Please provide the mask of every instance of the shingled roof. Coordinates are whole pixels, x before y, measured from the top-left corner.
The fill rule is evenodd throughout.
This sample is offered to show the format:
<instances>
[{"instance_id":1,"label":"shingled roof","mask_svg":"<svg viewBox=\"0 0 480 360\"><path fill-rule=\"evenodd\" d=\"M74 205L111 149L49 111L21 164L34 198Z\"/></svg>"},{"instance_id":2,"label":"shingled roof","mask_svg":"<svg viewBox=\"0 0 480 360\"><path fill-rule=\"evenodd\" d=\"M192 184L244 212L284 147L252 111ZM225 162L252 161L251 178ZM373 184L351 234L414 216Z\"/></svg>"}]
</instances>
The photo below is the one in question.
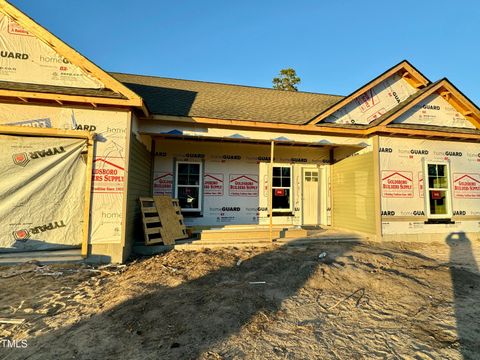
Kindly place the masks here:
<instances>
[{"instance_id":1,"label":"shingled roof","mask_svg":"<svg viewBox=\"0 0 480 360\"><path fill-rule=\"evenodd\" d=\"M296 124L304 124L318 114L343 98L342 96L303 92L283 91L265 88L197 81L118 73L109 73L114 77L143 98L150 112L156 115L167 115L264 122Z\"/></svg>"},{"instance_id":2,"label":"shingled roof","mask_svg":"<svg viewBox=\"0 0 480 360\"><path fill-rule=\"evenodd\" d=\"M86 96L97 97L110 98L127 99L124 96L109 89L95 89L81 88L62 86L40 84L20 83L14 82L0 81L0 90L25 91L43 93L61 94L72 95Z\"/></svg>"}]
</instances>

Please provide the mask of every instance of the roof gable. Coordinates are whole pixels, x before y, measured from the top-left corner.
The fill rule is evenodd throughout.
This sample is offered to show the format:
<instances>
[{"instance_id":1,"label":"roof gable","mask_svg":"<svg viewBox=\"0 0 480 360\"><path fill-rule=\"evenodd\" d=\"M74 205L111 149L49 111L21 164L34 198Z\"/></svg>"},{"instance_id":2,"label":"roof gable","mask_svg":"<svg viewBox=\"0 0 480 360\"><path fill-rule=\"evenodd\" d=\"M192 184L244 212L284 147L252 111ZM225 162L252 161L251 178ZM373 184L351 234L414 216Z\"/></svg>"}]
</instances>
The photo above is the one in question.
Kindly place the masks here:
<instances>
[{"instance_id":1,"label":"roof gable","mask_svg":"<svg viewBox=\"0 0 480 360\"><path fill-rule=\"evenodd\" d=\"M313 125L321 122L343 124L368 124L381 116L411 96L421 88L429 84L429 80L425 77L409 63L403 60L402 62L388 70L373 80L313 118L309 123Z\"/></svg>"},{"instance_id":2,"label":"roof gable","mask_svg":"<svg viewBox=\"0 0 480 360\"><path fill-rule=\"evenodd\" d=\"M29 32L11 18L11 17L0 12L0 39L2 46L0 52L0 65L4 70L0 72L0 80L5 81L21 83L41 84L59 86L95 89L102 89L106 87L100 80L87 73L77 66L72 64L62 56L45 43Z\"/></svg>"},{"instance_id":3,"label":"roof gable","mask_svg":"<svg viewBox=\"0 0 480 360\"><path fill-rule=\"evenodd\" d=\"M424 99L394 120L392 123L413 124L438 126L475 129L476 127L461 113L438 93L430 94Z\"/></svg>"},{"instance_id":4,"label":"roof gable","mask_svg":"<svg viewBox=\"0 0 480 360\"><path fill-rule=\"evenodd\" d=\"M0 55L0 65L8 70L0 73L0 81L14 83L31 84L81 89L96 89L101 90L106 89L117 94L131 105L143 106L142 99L136 94L93 63L46 30L5 0L0 0L0 40L2 45Z\"/></svg>"},{"instance_id":5,"label":"roof gable","mask_svg":"<svg viewBox=\"0 0 480 360\"><path fill-rule=\"evenodd\" d=\"M378 126L387 126L390 124L400 124L415 127L416 125L429 126L434 126L446 128L455 128L480 129L480 111L476 105L472 102L451 83L447 79L443 79L428 87L421 95L415 97L400 109L384 119Z\"/></svg>"},{"instance_id":6,"label":"roof gable","mask_svg":"<svg viewBox=\"0 0 480 360\"><path fill-rule=\"evenodd\" d=\"M367 90L359 96L329 116L321 121L326 123L347 124L358 124L367 125L380 117L407 99L419 90L412 86L404 79L397 74L393 74L374 87Z\"/></svg>"}]
</instances>

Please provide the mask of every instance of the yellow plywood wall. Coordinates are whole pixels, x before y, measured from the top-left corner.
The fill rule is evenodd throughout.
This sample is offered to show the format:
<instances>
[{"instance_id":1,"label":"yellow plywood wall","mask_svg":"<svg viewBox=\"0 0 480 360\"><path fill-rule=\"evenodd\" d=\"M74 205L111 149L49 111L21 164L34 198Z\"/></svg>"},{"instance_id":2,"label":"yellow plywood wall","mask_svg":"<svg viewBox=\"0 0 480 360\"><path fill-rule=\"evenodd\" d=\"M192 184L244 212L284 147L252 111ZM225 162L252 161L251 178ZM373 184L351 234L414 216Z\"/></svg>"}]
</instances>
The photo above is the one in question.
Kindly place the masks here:
<instances>
[{"instance_id":1,"label":"yellow plywood wall","mask_svg":"<svg viewBox=\"0 0 480 360\"><path fill-rule=\"evenodd\" d=\"M336 227L356 231L375 234L375 207L374 184L374 153L369 151L368 153L348 157L336 163L332 166L331 188L332 200L333 221L332 225Z\"/></svg>"}]
</instances>

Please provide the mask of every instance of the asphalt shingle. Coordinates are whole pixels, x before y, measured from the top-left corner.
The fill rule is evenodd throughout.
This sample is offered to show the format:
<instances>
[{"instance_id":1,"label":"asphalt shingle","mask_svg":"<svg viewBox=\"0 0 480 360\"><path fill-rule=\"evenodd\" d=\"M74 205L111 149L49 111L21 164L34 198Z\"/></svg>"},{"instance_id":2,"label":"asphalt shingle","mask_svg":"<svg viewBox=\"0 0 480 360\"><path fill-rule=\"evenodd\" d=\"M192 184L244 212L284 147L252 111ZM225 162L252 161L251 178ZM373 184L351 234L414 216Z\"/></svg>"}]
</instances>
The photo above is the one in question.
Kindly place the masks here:
<instances>
[{"instance_id":1,"label":"asphalt shingle","mask_svg":"<svg viewBox=\"0 0 480 360\"><path fill-rule=\"evenodd\" d=\"M302 92L283 91L265 88L196 81L117 73L109 73L114 77L143 98L150 112L156 115L163 115L197 117L264 122L298 124L304 124L315 116L343 98L342 96Z\"/></svg>"},{"instance_id":2,"label":"asphalt shingle","mask_svg":"<svg viewBox=\"0 0 480 360\"><path fill-rule=\"evenodd\" d=\"M0 81L0 89L6 90L19 91L24 91L44 93L61 94L71 95L88 96L95 97L112 98L125 99L124 96L111 90L107 89L95 89L81 88L62 86L47 85L41 84L18 83L14 82Z\"/></svg>"}]
</instances>

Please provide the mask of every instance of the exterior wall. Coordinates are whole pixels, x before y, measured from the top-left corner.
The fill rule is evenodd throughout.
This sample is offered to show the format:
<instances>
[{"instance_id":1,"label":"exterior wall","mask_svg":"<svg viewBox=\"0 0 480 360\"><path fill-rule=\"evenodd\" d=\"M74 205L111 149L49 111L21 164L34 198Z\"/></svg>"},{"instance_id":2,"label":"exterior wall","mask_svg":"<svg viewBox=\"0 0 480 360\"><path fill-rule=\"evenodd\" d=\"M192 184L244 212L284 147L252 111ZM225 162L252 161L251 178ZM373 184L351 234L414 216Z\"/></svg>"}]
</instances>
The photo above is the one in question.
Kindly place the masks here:
<instances>
[{"instance_id":1,"label":"exterior wall","mask_svg":"<svg viewBox=\"0 0 480 360\"><path fill-rule=\"evenodd\" d=\"M477 239L480 232L480 143L475 143L399 138L381 137L379 142L382 227L383 238L387 240L393 240L401 238L405 240L437 240L444 241L448 235L457 232L464 232ZM451 202L453 214L451 219L454 223L435 224L427 223L427 203L423 184L424 174L423 163L426 161L448 163L450 168L450 181L451 197L446 199Z\"/></svg>"},{"instance_id":2,"label":"exterior wall","mask_svg":"<svg viewBox=\"0 0 480 360\"><path fill-rule=\"evenodd\" d=\"M95 143L95 147L92 192L91 217L89 252L91 259L95 261L116 262L121 262L123 257L123 243L122 234L123 218L124 180L126 164L127 130L130 120L130 111L120 111L65 107L9 104L0 104L0 124L7 125L45 127L64 129L79 129L93 131L98 134Z\"/></svg>"},{"instance_id":3,"label":"exterior wall","mask_svg":"<svg viewBox=\"0 0 480 360\"><path fill-rule=\"evenodd\" d=\"M370 148L365 151L361 151L354 155L342 159L335 163L331 168L332 173L331 180L332 206L332 226L340 228L372 234L376 234L375 211L375 194L373 185L375 181L374 160L374 155Z\"/></svg>"},{"instance_id":4,"label":"exterior wall","mask_svg":"<svg viewBox=\"0 0 480 360\"><path fill-rule=\"evenodd\" d=\"M174 196L176 162L181 161L197 162L202 164L203 169L202 180L203 203L200 216L190 217L185 213L185 221L188 226L222 226L232 224L268 224L268 172L270 160L270 145L243 144L228 142L214 142L160 139L156 141L155 148L154 178L153 187L154 196L160 194ZM274 224L283 224L300 225L302 221L301 190L302 182L302 168L313 168L328 167L329 157L328 147L301 147L283 146L276 144L275 149L275 165L291 166L292 176L292 213L287 216L274 216ZM238 178L247 180L242 184L238 184Z\"/></svg>"},{"instance_id":5,"label":"exterior wall","mask_svg":"<svg viewBox=\"0 0 480 360\"><path fill-rule=\"evenodd\" d=\"M135 134L138 120L133 115L132 122L132 133L130 134L127 188L125 226L125 244L123 256L124 260L129 256L134 242L143 242L144 238L141 212L138 197L148 196L152 196L152 155L151 150L143 142L152 141L148 138L142 139Z\"/></svg>"}]
</instances>

